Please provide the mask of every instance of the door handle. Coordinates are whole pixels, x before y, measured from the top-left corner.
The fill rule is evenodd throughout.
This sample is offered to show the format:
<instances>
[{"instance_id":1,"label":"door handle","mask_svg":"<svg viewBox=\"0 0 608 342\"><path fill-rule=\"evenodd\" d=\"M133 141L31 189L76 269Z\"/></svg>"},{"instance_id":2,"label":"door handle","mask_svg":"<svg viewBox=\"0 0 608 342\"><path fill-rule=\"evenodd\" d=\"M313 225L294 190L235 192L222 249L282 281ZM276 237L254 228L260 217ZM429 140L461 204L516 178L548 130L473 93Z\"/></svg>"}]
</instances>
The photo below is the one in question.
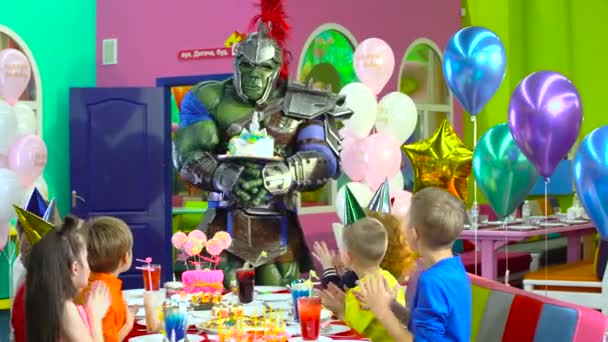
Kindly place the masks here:
<instances>
[{"instance_id":1,"label":"door handle","mask_svg":"<svg viewBox=\"0 0 608 342\"><path fill-rule=\"evenodd\" d=\"M73 190L71 193L71 200L72 208L74 208L77 206L78 202L78 200L83 201L81 202L86 203L85 199L78 195L77 191Z\"/></svg>"}]
</instances>

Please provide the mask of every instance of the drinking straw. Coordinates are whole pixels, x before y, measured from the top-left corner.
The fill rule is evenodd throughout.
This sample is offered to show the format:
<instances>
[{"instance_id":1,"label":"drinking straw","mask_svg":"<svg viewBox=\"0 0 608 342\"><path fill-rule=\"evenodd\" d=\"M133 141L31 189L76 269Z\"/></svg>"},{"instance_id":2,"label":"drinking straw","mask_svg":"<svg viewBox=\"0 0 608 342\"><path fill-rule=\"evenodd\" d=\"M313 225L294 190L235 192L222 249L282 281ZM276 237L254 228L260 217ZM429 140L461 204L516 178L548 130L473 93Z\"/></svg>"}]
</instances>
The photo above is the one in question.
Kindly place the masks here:
<instances>
[{"instance_id":1,"label":"drinking straw","mask_svg":"<svg viewBox=\"0 0 608 342\"><path fill-rule=\"evenodd\" d=\"M148 279L150 291L153 291L152 282L152 269L150 265L152 261L153 260L149 257L145 258L147 259L136 259L136 261L143 262L147 264L147 266L146 268L136 267L136 269L147 270L148 274Z\"/></svg>"}]
</instances>

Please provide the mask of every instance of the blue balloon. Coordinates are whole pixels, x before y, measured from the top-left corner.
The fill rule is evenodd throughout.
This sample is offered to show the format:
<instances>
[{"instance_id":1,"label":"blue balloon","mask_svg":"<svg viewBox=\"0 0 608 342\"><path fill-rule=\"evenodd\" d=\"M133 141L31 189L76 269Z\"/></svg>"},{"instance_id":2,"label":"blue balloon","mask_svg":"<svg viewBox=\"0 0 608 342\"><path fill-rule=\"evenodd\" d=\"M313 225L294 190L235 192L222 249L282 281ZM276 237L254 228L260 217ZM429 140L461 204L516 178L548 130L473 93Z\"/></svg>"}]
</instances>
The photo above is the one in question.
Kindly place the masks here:
<instances>
[{"instance_id":1,"label":"blue balloon","mask_svg":"<svg viewBox=\"0 0 608 342\"><path fill-rule=\"evenodd\" d=\"M506 58L504 46L499 38L494 32L482 27L473 26L462 29L452 36L444 52L443 67L444 76L448 85L458 100L469 113L474 116L480 113L483 108L494 95L500 86L504 78L506 69Z\"/></svg>"},{"instance_id":2,"label":"blue balloon","mask_svg":"<svg viewBox=\"0 0 608 342\"><path fill-rule=\"evenodd\" d=\"M574 159L574 165L573 170L576 190L585 210L595 225L602 238L608 238L608 129L608 125L597 128L586 136L579 146Z\"/></svg>"}]
</instances>

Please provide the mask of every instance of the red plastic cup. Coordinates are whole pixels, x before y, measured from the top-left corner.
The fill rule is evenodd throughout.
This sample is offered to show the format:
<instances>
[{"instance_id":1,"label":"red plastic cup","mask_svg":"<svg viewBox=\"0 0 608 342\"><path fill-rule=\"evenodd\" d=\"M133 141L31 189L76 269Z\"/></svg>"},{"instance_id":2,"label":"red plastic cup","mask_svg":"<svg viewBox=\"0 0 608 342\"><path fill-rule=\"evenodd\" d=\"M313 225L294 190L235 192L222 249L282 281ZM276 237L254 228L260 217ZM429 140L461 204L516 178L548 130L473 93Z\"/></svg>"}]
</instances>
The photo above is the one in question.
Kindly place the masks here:
<instances>
[{"instance_id":1,"label":"red plastic cup","mask_svg":"<svg viewBox=\"0 0 608 342\"><path fill-rule=\"evenodd\" d=\"M298 305L298 311L301 328L302 341L317 341L320 333L320 317L322 306L320 297L301 297L297 299Z\"/></svg>"},{"instance_id":2,"label":"red plastic cup","mask_svg":"<svg viewBox=\"0 0 608 342\"><path fill-rule=\"evenodd\" d=\"M149 269L146 265L142 271L144 287L145 291L157 291L160 289L161 279L161 265L153 264L149 265Z\"/></svg>"},{"instance_id":3,"label":"red plastic cup","mask_svg":"<svg viewBox=\"0 0 608 342\"><path fill-rule=\"evenodd\" d=\"M238 289L239 302L243 304L251 303L253 300L255 280L255 271L252 267L252 269L240 269L236 271L236 277Z\"/></svg>"}]
</instances>

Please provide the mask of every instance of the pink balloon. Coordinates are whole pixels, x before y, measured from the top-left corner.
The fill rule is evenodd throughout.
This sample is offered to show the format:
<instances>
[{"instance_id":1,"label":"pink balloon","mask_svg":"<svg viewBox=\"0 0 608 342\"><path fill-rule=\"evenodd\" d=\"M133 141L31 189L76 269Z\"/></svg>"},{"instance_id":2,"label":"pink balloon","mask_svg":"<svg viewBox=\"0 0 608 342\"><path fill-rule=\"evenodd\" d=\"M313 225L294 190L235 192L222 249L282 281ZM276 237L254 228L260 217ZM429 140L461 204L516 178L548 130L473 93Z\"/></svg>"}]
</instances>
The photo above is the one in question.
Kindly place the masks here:
<instances>
[{"instance_id":1,"label":"pink balloon","mask_svg":"<svg viewBox=\"0 0 608 342\"><path fill-rule=\"evenodd\" d=\"M340 158L343 171L352 181L357 182L362 181L365 176L365 170L367 167L363 159L364 155L363 144L364 140L360 140L353 138L343 143L341 152L340 153Z\"/></svg>"},{"instance_id":2,"label":"pink balloon","mask_svg":"<svg viewBox=\"0 0 608 342\"><path fill-rule=\"evenodd\" d=\"M18 100L28 85L31 75L31 66L26 56L19 50L9 48L0 51L0 97L2 97L11 105L16 104Z\"/></svg>"},{"instance_id":3,"label":"pink balloon","mask_svg":"<svg viewBox=\"0 0 608 342\"><path fill-rule=\"evenodd\" d=\"M10 224L8 223L0 223L0 250L3 250L8 240L9 233L10 229Z\"/></svg>"},{"instance_id":4,"label":"pink balloon","mask_svg":"<svg viewBox=\"0 0 608 342\"><path fill-rule=\"evenodd\" d=\"M206 251L211 255L213 256L217 256L221 254L224 249L224 243L218 239L212 238L212 239L208 240L205 246Z\"/></svg>"},{"instance_id":5,"label":"pink balloon","mask_svg":"<svg viewBox=\"0 0 608 342\"><path fill-rule=\"evenodd\" d=\"M207 241L207 237L203 231L196 229L195 229L188 234L188 238L192 238L195 239L203 244Z\"/></svg>"},{"instance_id":6,"label":"pink balloon","mask_svg":"<svg viewBox=\"0 0 608 342\"><path fill-rule=\"evenodd\" d=\"M377 38L369 38L360 43L355 50L354 59L354 67L357 75L361 82L368 86L376 95L380 93L391 77L395 66L395 59L394 54L390 46L384 40Z\"/></svg>"},{"instance_id":7,"label":"pink balloon","mask_svg":"<svg viewBox=\"0 0 608 342\"><path fill-rule=\"evenodd\" d=\"M178 232L174 234L171 239L173 245L176 249L181 250L184 246L186 242L187 238L186 234L182 232Z\"/></svg>"},{"instance_id":8,"label":"pink balloon","mask_svg":"<svg viewBox=\"0 0 608 342\"><path fill-rule=\"evenodd\" d=\"M364 179L366 184L372 189L377 189L386 178L392 179L400 170L402 154L400 148L400 143L390 133L384 132L380 132L368 136L363 142L363 159L364 163L367 167L364 168Z\"/></svg>"},{"instance_id":9,"label":"pink balloon","mask_svg":"<svg viewBox=\"0 0 608 342\"><path fill-rule=\"evenodd\" d=\"M47 149L43 140L37 135L31 134L19 138L9 147L8 156L8 165L10 169L16 173L20 181L24 187L28 187L36 181L41 175L47 163L48 155Z\"/></svg>"},{"instance_id":10,"label":"pink balloon","mask_svg":"<svg viewBox=\"0 0 608 342\"><path fill-rule=\"evenodd\" d=\"M395 192L392 196L392 204L391 213L396 216L401 217L406 217L409 211L411 200L412 194L405 190Z\"/></svg>"}]
</instances>

